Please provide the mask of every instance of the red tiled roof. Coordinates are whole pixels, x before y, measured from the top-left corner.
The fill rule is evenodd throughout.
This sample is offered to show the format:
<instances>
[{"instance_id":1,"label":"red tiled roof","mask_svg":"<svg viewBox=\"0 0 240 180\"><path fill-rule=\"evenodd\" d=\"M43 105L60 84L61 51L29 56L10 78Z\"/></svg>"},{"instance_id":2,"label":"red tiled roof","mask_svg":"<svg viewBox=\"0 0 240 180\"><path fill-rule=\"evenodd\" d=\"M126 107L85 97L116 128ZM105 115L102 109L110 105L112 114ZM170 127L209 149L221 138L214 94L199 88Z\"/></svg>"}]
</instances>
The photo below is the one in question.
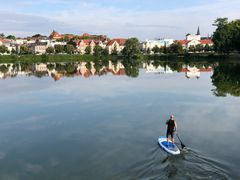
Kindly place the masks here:
<instances>
[{"instance_id":1,"label":"red tiled roof","mask_svg":"<svg viewBox=\"0 0 240 180\"><path fill-rule=\"evenodd\" d=\"M125 45L126 41L126 39L120 38L118 39L114 39L110 40L107 44L107 46L110 46L114 44L114 42L116 42L121 46Z\"/></svg>"},{"instance_id":2,"label":"red tiled roof","mask_svg":"<svg viewBox=\"0 0 240 180\"><path fill-rule=\"evenodd\" d=\"M183 45L187 44L191 41L185 40L178 40L179 43Z\"/></svg>"},{"instance_id":3,"label":"red tiled roof","mask_svg":"<svg viewBox=\"0 0 240 180\"><path fill-rule=\"evenodd\" d=\"M6 39L0 38L0 41L3 43L9 43L12 42L8 39Z\"/></svg>"},{"instance_id":4,"label":"red tiled roof","mask_svg":"<svg viewBox=\"0 0 240 180\"><path fill-rule=\"evenodd\" d=\"M205 40L200 40L201 44L213 44L213 41L210 39L203 39Z\"/></svg>"},{"instance_id":5,"label":"red tiled roof","mask_svg":"<svg viewBox=\"0 0 240 180\"><path fill-rule=\"evenodd\" d=\"M64 36L59 33L55 31L54 31L50 34L50 38L57 39L64 38L62 37Z\"/></svg>"},{"instance_id":6,"label":"red tiled roof","mask_svg":"<svg viewBox=\"0 0 240 180\"><path fill-rule=\"evenodd\" d=\"M82 41L85 45L89 46L87 45L91 45L89 44L93 41L96 45L97 44L100 42L96 40L77 40L76 42L77 46L78 44L79 46Z\"/></svg>"}]
</instances>

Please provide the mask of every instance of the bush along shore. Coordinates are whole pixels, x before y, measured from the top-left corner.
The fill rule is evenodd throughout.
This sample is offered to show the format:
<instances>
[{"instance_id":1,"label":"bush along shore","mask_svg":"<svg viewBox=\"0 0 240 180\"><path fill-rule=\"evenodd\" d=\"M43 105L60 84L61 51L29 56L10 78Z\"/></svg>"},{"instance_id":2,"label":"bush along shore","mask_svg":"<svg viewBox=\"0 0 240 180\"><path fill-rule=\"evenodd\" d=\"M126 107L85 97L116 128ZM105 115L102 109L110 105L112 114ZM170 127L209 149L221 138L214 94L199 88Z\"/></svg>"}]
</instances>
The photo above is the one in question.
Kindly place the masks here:
<instances>
[{"instance_id":1,"label":"bush along shore","mask_svg":"<svg viewBox=\"0 0 240 180\"><path fill-rule=\"evenodd\" d=\"M66 54L62 55L54 54L56 55L47 55L43 54L45 55L20 55L22 56L14 55L0 55L0 63L13 63L24 62L28 63L55 62L69 62L86 61L84 62L94 61L99 59L106 60L119 60L124 59L124 55L117 55L97 56L88 54L82 55L70 55ZM214 53L188 53L184 54L159 54L145 55L140 59L143 60L174 60L180 60L178 61L185 60L221 60L235 58L235 56L218 54Z\"/></svg>"}]
</instances>

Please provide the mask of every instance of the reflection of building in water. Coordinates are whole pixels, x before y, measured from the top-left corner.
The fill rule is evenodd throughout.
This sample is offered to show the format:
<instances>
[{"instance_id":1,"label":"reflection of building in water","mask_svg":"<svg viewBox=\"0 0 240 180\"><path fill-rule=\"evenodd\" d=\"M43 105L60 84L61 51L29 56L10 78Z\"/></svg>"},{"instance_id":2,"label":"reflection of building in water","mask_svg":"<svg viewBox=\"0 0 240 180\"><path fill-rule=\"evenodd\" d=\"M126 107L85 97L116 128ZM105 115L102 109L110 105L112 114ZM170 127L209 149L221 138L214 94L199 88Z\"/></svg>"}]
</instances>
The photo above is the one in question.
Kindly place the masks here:
<instances>
[{"instance_id":1,"label":"reflection of building in water","mask_svg":"<svg viewBox=\"0 0 240 180\"><path fill-rule=\"evenodd\" d=\"M198 78L196 79L200 78L200 73L203 72L212 72L212 67L210 67L210 66L206 68L204 66L201 68L197 68L196 66L190 67L191 66L186 66L182 68L181 71L181 72L185 72L185 76L188 78Z\"/></svg>"},{"instance_id":2,"label":"reflection of building in water","mask_svg":"<svg viewBox=\"0 0 240 180\"><path fill-rule=\"evenodd\" d=\"M152 63L148 64L149 63L145 63L143 64L143 68L147 69L146 70L146 73L160 73L162 74L173 73L173 72L169 66L168 65L164 66L158 65L159 66L154 66Z\"/></svg>"},{"instance_id":3,"label":"reflection of building in water","mask_svg":"<svg viewBox=\"0 0 240 180\"><path fill-rule=\"evenodd\" d=\"M2 63L4 64L0 64L0 67L4 66L6 68L5 71L6 72L1 72L0 70L0 79L5 79L9 77L13 77L17 76L17 72L14 68L14 65L12 64L6 64Z\"/></svg>"},{"instance_id":4,"label":"reflection of building in water","mask_svg":"<svg viewBox=\"0 0 240 180\"><path fill-rule=\"evenodd\" d=\"M33 71L37 71L41 72L45 71L44 72L48 71L47 64L41 63L39 64L34 64L33 67Z\"/></svg>"}]
</instances>

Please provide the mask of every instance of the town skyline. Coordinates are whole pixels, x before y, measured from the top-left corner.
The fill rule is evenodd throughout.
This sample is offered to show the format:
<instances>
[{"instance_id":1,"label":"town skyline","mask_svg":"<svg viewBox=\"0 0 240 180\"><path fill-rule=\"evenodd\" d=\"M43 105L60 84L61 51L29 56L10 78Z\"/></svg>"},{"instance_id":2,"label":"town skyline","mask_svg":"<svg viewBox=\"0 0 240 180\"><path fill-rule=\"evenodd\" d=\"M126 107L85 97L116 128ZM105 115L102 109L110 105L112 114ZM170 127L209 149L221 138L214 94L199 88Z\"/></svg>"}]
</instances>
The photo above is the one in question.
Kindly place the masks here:
<instances>
[{"instance_id":1,"label":"town skyline","mask_svg":"<svg viewBox=\"0 0 240 180\"><path fill-rule=\"evenodd\" d=\"M79 1L73 0L69 2L61 0L46 0L39 2L35 2L31 0L24 0L20 2L15 0L11 0L2 4L0 8L1 19L0 24L1 33L8 34L12 34L21 37L31 36L38 33L44 35L50 34L53 29L64 34L68 33L75 34L82 34L86 32L92 34L103 34L109 36L110 38L121 37L127 38L132 37L136 37L142 40L158 38L167 38L182 39L188 33L195 34L198 25L203 36L211 35L215 29L212 25L215 19L219 17L227 17L231 20L238 18L238 9L240 2L236 0L227 1L225 0L215 0L210 3L206 0L198 2L187 0L180 3L176 1L166 2L154 0L146 1L125 0L124 2L117 0L112 1L104 0L100 2L95 0L85 1Z\"/></svg>"}]
</instances>

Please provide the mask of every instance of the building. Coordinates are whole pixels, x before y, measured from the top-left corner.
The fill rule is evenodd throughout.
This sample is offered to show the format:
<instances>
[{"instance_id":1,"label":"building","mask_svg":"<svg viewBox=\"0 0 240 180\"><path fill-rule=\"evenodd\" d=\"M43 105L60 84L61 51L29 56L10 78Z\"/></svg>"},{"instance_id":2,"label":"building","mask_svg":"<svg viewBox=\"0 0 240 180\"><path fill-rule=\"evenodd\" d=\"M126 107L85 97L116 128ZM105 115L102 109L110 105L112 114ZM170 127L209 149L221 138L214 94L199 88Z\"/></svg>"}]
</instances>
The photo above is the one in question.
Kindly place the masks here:
<instances>
[{"instance_id":1,"label":"building","mask_svg":"<svg viewBox=\"0 0 240 180\"><path fill-rule=\"evenodd\" d=\"M62 39L64 36L54 30L53 31L50 35L49 38L52 39L57 40L58 39Z\"/></svg>"},{"instance_id":2,"label":"building","mask_svg":"<svg viewBox=\"0 0 240 180\"><path fill-rule=\"evenodd\" d=\"M204 48L207 44L209 47L213 46L213 42L211 38L207 37L208 38L204 37L201 37L200 32L200 30L198 26L197 33L196 35L187 34L186 37L186 39L184 40L178 40L179 43L182 44L183 48L185 49L189 49L191 47L196 47L198 45L202 45Z\"/></svg>"},{"instance_id":3,"label":"building","mask_svg":"<svg viewBox=\"0 0 240 180\"><path fill-rule=\"evenodd\" d=\"M46 52L46 50L49 46L47 42L37 42L32 44L31 43L30 48L31 48L33 53L36 54L45 54Z\"/></svg>"},{"instance_id":4,"label":"building","mask_svg":"<svg viewBox=\"0 0 240 180\"><path fill-rule=\"evenodd\" d=\"M126 39L120 38L116 39L113 39L109 41L108 42L106 46L107 50L108 50L109 54L113 54L111 53L115 50L114 49L118 52L116 53L119 53L124 49L126 41Z\"/></svg>"},{"instance_id":5,"label":"building","mask_svg":"<svg viewBox=\"0 0 240 180\"><path fill-rule=\"evenodd\" d=\"M156 47L156 46L160 48L165 46L168 47L172 44L174 43L174 39L161 39L157 40L146 40L146 41L141 43L141 48L143 51L147 51L148 49L151 50L155 47Z\"/></svg>"},{"instance_id":6,"label":"building","mask_svg":"<svg viewBox=\"0 0 240 180\"><path fill-rule=\"evenodd\" d=\"M98 42L97 42L93 40L78 40L77 42L76 40L77 50L80 54L84 54L86 53L86 49L89 45L91 49L91 53L93 53L93 50L95 46L96 46Z\"/></svg>"},{"instance_id":7,"label":"building","mask_svg":"<svg viewBox=\"0 0 240 180\"><path fill-rule=\"evenodd\" d=\"M1 38L0 39L0 46L4 46L7 47L7 48L10 54L12 51L12 50L16 50L16 47L14 41L9 39Z\"/></svg>"},{"instance_id":8,"label":"building","mask_svg":"<svg viewBox=\"0 0 240 180\"><path fill-rule=\"evenodd\" d=\"M213 71L212 67L208 66L210 67L205 67L203 66L202 68L198 68L195 66L192 67L188 66L184 66L181 70L180 72L184 72L186 77L189 78L198 78L196 79L200 78L200 73L203 72L211 72Z\"/></svg>"}]
</instances>

